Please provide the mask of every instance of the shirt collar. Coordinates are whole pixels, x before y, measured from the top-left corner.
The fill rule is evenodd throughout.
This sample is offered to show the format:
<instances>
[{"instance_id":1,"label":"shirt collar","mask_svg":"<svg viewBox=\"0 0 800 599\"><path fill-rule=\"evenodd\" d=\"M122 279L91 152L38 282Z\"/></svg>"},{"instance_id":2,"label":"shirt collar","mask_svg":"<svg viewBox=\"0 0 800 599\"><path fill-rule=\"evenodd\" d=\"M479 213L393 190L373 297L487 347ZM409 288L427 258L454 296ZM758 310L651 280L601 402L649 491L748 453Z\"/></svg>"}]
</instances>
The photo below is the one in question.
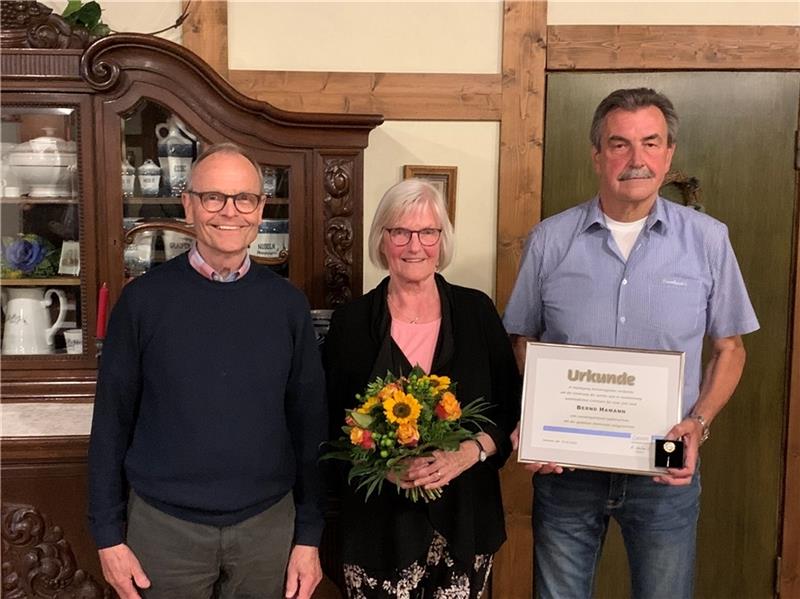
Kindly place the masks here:
<instances>
[{"instance_id":1,"label":"shirt collar","mask_svg":"<svg viewBox=\"0 0 800 599\"><path fill-rule=\"evenodd\" d=\"M668 217L664 203L668 201L658 196L652 210L648 216L644 226L648 230L654 230L660 232L665 231L668 221ZM597 225L603 228L607 228L604 215L600 206L599 194L593 198L588 204L581 231L585 232L594 226Z\"/></svg>"},{"instance_id":2,"label":"shirt collar","mask_svg":"<svg viewBox=\"0 0 800 599\"><path fill-rule=\"evenodd\" d=\"M210 266L201 256L197 247L196 240L192 245L188 256L189 262L194 269L205 278L213 281L226 283L235 281L243 277L249 270L252 263L248 252L242 263L238 269L229 273L227 277L224 277Z\"/></svg>"}]
</instances>

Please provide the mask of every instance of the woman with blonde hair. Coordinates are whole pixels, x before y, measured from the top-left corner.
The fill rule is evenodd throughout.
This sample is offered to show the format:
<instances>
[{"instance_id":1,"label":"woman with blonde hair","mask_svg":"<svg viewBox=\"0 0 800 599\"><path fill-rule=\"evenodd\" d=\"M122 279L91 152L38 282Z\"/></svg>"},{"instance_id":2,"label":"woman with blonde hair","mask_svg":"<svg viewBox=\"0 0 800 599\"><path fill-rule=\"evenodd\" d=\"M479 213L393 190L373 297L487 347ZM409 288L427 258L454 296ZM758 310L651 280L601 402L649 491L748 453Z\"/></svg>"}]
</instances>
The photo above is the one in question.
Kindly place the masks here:
<instances>
[{"instance_id":1,"label":"woman with blonde hair","mask_svg":"<svg viewBox=\"0 0 800 599\"><path fill-rule=\"evenodd\" d=\"M337 490L341 499L341 553L348 596L352 599L389 598L479 598L485 588L494 555L506 538L498 472L511 452L509 437L519 417L520 380L509 341L491 299L481 291L450 284L437 272L447 266L453 257L453 231L441 194L424 180L408 179L390 188L379 203L369 234L369 256L373 263L390 273L374 290L335 311L323 349L332 425L337 431L347 408L355 407L355 394L362 392L368 382L391 371L395 375L407 374L415 364L426 372L449 377L458 385L458 396L464 403L481 397L491 405L486 414L493 422L454 451L440 451L412 461L399 484L405 488L440 489L443 495L433 502L413 502L389 484L365 501L365 493L349 486L342 475Z\"/></svg>"}]
</instances>

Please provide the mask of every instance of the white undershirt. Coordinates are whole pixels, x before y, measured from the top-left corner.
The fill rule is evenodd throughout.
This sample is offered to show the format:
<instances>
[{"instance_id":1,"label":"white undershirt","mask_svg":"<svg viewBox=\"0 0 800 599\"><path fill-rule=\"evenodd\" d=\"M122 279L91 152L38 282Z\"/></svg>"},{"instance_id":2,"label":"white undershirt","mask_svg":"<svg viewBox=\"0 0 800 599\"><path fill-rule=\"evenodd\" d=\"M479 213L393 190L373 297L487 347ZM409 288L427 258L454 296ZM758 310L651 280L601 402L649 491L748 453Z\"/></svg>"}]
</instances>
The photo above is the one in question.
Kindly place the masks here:
<instances>
[{"instance_id":1,"label":"white undershirt","mask_svg":"<svg viewBox=\"0 0 800 599\"><path fill-rule=\"evenodd\" d=\"M626 262L639 234L644 227L647 217L631 222L622 222L616 221L604 214L606 223L612 234L613 238Z\"/></svg>"}]
</instances>

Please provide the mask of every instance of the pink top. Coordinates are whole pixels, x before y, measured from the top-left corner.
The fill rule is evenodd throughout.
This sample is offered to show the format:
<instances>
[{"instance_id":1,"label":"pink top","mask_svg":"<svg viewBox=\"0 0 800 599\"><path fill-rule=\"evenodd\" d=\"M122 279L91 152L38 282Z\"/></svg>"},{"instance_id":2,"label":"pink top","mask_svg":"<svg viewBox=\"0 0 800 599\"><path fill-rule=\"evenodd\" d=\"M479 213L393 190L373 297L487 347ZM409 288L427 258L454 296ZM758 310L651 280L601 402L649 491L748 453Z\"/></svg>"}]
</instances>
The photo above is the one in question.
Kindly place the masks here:
<instances>
[{"instance_id":1,"label":"pink top","mask_svg":"<svg viewBox=\"0 0 800 599\"><path fill-rule=\"evenodd\" d=\"M431 368L441 323L441 317L428 323L408 323L392 318L391 329L391 335L412 366L419 365L426 373L430 373Z\"/></svg>"}]
</instances>

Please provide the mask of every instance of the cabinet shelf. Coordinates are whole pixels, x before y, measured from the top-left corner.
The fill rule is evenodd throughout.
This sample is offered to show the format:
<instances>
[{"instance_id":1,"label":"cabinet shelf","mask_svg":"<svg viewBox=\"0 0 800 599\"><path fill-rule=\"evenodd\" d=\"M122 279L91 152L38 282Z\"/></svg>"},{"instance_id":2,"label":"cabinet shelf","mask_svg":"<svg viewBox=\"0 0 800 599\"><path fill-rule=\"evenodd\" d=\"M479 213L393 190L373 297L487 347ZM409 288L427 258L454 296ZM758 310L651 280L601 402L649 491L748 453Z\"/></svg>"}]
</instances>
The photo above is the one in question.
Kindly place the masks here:
<instances>
[{"instance_id":1,"label":"cabinet shelf","mask_svg":"<svg viewBox=\"0 0 800 599\"><path fill-rule=\"evenodd\" d=\"M0 204L77 204L80 202L80 198L76 197L41 197L19 196L2 196L0 199Z\"/></svg>"},{"instance_id":2,"label":"cabinet shelf","mask_svg":"<svg viewBox=\"0 0 800 599\"><path fill-rule=\"evenodd\" d=\"M17 279L7 278L0 279L0 286L8 287L47 286L80 286L80 277L49 277L47 278L21 278Z\"/></svg>"}]
</instances>

